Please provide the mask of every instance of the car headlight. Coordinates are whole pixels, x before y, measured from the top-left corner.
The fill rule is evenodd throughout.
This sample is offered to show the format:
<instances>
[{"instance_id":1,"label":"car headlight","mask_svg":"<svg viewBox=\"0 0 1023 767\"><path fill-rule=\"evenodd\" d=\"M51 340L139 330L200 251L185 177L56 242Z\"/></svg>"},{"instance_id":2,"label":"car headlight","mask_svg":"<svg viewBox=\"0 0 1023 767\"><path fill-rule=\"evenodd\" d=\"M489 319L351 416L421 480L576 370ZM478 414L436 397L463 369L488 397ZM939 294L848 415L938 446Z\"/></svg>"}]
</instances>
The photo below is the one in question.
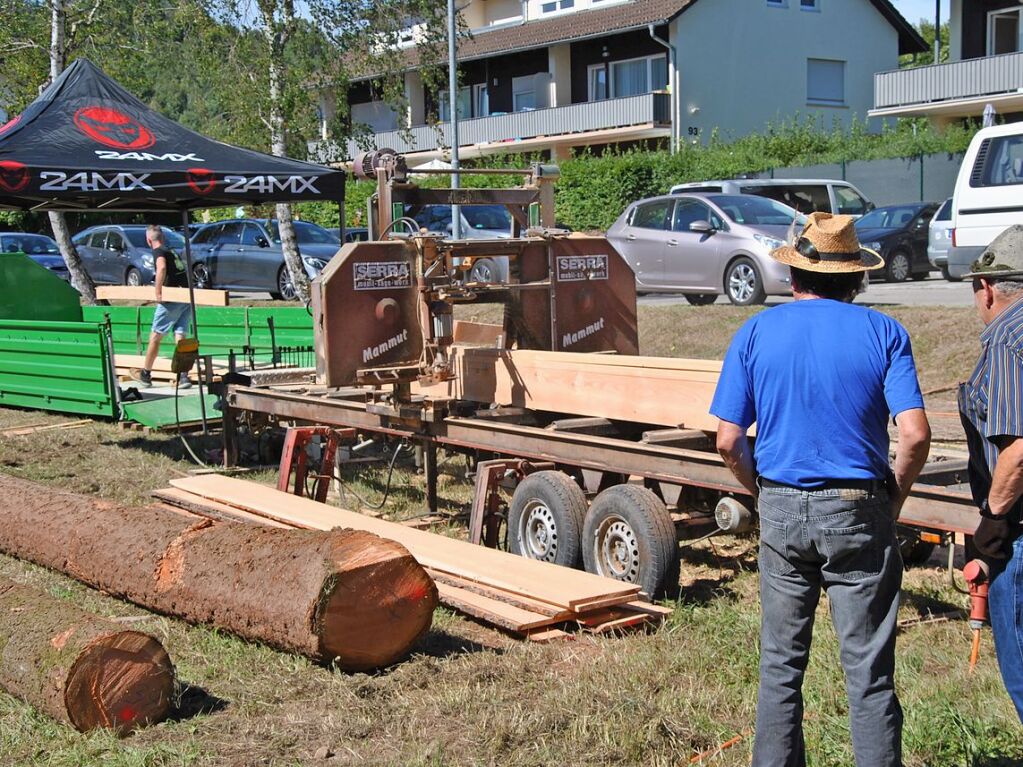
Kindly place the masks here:
<instances>
[{"instance_id":1,"label":"car headlight","mask_svg":"<svg viewBox=\"0 0 1023 767\"><path fill-rule=\"evenodd\" d=\"M323 270L326 265L326 261L316 258L307 257L302 259L308 268L318 272Z\"/></svg>"},{"instance_id":2,"label":"car headlight","mask_svg":"<svg viewBox=\"0 0 1023 767\"><path fill-rule=\"evenodd\" d=\"M875 241L864 244L864 247L868 248L867 249L879 252L882 250L882 243L879 241Z\"/></svg>"},{"instance_id":3,"label":"car headlight","mask_svg":"<svg viewBox=\"0 0 1023 767\"><path fill-rule=\"evenodd\" d=\"M764 247L769 252L785 245L783 240L770 236L759 234L754 234L754 239Z\"/></svg>"}]
</instances>

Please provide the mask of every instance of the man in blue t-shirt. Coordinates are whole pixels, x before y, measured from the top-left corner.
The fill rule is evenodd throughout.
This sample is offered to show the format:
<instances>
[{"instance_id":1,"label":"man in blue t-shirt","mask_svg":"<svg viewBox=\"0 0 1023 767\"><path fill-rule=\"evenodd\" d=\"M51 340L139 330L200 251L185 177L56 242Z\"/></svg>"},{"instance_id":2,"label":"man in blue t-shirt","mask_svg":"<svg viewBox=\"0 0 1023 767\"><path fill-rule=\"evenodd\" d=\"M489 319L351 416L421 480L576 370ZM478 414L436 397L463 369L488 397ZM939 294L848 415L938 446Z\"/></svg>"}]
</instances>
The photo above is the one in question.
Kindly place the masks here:
<instances>
[{"instance_id":1,"label":"man in blue t-shirt","mask_svg":"<svg viewBox=\"0 0 1023 767\"><path fill-rule=\"evenodd\" d=\"M750 319L736 334L727 353L710 412L720 419L717 446L729 468L758 501L761 538L759 560L762 617L760 679L753 767L801 767L806 764L801 690L821 588L827 592L846 678L854 753L858 767L900 767L902 714L894 687L894 650L902 567L894 522L928 454L930 435L908 335L895 319L852 303L862 284L863 273L885 266L878 254L860 247L851 217L814 213L794 245L777 248L771 256L791 267L793 303L766 310ZM900 437L893 471L889 465L888 419L894 417ZM755 449L751 450L747 431L756 422Z\"/></svg>"}]
</instances>

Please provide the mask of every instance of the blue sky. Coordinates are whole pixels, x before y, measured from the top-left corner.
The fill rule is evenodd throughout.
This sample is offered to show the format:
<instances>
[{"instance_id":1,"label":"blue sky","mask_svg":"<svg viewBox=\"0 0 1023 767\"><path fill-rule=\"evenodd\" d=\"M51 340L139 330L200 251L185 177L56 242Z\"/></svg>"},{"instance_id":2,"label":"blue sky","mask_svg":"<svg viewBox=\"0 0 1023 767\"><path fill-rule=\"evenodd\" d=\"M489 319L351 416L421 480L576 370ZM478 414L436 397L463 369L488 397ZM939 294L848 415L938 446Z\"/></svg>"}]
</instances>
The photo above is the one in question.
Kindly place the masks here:
<instances>
[{"instance_id":1,"label":"blue sky","mask_svg":"<svg viewBox=\"0 0 1023 767\"><path fill-rule=\"evenodd\" d=\"M935 12L935 0L893 0L895 5L905 18L915 25L920 19L925 18L929 20L933 20ZM941 0L941 7L943 21L948 19L951 0Z\"/></svg>"}]
</instances>

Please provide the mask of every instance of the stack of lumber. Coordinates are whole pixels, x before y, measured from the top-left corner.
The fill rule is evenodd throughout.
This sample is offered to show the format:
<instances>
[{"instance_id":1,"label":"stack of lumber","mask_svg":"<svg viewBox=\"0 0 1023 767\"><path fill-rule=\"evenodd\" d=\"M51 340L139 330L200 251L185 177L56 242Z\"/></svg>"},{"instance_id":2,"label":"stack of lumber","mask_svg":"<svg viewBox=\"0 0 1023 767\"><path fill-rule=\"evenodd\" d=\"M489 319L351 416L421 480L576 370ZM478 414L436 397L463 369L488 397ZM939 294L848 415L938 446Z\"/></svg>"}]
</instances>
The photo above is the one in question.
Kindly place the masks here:
<instances>
[{"instance_id":1,"label":"stack of lumber","mask_svg":"<svg viewBox=\"0 0 1023 767\"><path fill-rule=\"evenodd\" d=\"M438 596L432 579L401 544L359 530L314 531L276 528L192 518L160 508L127 509L0 474L0 552L56 570L90 586L153 611L204 624L321 662L336 662L342 669L363 671L384 667L402 659L430 627Z\"/></svg>"},{"instance_id":2,"label":"stack of lumber","mask_svg":"<svg viewBox=\"0 0 1023 767\"><path fill-rule=\"evenodd\" d=\"M131 370L144 367L145 355L134 355L117 353L114 358L115 371L119 379L123 381L131 381ZM176 376L172 370L172 360L168 358L158 357L154 362L151 374L154 381L174 382ZM213 364L213 380L218 381L223 373L227 372L228 368L226 364ZM189 373L191 380L196 382L198 374L198 368L193 366Z\"/></svg>"},{"instance_id":3,"label":"stack of lumber","mask_svg":"<svg viewBox=\"0 0 1023 767\"><path fill-rule=\"evenodd\" d=\"M103 300L127 300L147 302L156 302L155 287L151 285L143 286L132 286L109 285L96 287L97 298ZM194 289L194 300L197 305L226 307L229 303L228 292L223 290L205 289ZM188 288L164 287L161 296L163 301L167 303L189 303L190 297Z\"/></svg>"},{"instance_id":4,"label":"stack of lumber","mask_svg":"<svg viewBox=\"0 0 1023 767\"><path fill-rule=\"evenodd\" d=\"M717 419L708 413L722 365L721 361L620 355L483 348L456 346L452 350L455 380L418 389L420 393L481 403L584 416L595 416L617 421L717 431Z\"/></svg>"},{"instance_id":5,"label":"stack of lumber","mask_svg":"<svg viewBox=\"0 0 1023 767\"><path fill-rule=\"evenodd\" d=\"M512 633L544 641L568 637L559 625L578 625L585 630L601 632L619 630L662 620L671 610L650 603L636 585L533 560L320 503L239 479L214 474L170 480L174 490L157 492L160 500L215 517L234 517L250 522L320 530L340 527L369 532L402 544L436 581L440 603Z\"/></svg>"},{"instance_id":6,"label":"stack of lumber","mask_svg":"<svg viewBox=\"0 0 1023 767\"><path fill-rule=\"evenodd\" d=\"M166 717L173 703L175 688L174 666L160 641L146 633L125 629L113 621L88 613L63 600L1 578L0 583L0 687L55 718L83 732L98 728L109 728L121 735Z\"/></svg>"}]
</instances>

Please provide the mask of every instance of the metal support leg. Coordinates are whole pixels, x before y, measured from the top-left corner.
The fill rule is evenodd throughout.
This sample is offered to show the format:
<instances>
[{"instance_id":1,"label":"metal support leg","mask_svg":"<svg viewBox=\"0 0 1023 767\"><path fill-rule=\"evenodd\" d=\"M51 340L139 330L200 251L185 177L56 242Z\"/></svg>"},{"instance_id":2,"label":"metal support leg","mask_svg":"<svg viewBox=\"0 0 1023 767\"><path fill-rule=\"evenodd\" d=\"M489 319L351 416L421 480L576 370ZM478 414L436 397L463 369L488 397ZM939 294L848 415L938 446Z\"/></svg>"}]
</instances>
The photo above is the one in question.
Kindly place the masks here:
<instances>
[{"instance_id":1,"label":"metal support leg","mask_svg":"<svg viewBox=\"0 0 1023 767\"><path fill-rule=\"evenodd\" d=\"M229 406L225 398L222 411L223 427L223 459L225 468L237 466L239 458L239 451L237 429L237 422L238 412Z\"/></svg>"},{"instance_id":2,"label":"metal support leg","mask_svg":"<svg viewBox=\"0 0 1023 767\"><path fill-rule=\"evenodd\" d=\"M427 498L427 505L430 513L435 514L438 509L437 477L438 473L438 451L435 443L431 441L424 445L425 459L425 474Z\"/></svg>"}]
</instances>

